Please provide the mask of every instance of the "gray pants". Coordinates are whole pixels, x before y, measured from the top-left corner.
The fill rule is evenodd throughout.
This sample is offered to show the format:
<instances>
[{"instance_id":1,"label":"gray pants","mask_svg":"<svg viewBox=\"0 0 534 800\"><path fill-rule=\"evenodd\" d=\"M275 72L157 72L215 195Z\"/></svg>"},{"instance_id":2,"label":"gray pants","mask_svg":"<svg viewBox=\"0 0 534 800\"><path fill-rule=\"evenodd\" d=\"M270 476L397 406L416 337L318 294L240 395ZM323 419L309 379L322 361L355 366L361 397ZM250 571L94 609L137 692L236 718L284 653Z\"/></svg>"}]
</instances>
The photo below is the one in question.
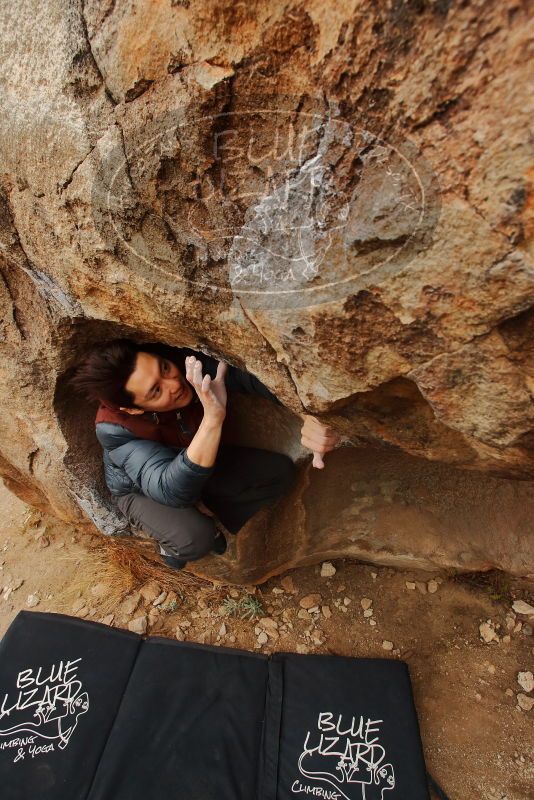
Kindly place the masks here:
<instances>
[{"instance_id":1,"label":"gray pants","mask_svg":"<svg viewBox=\"0 0 534 800\"><path fill-rule=\"evenodd\" d=\"M201 497L203 504L218 517L228 531L235 534L259 509L274 502L290 488L296 476L296 468L291 458L283 454L257 448L232 445L220 445L215 464L215 469L206 482ZM131 493L111 498L133 526L143 530L159 542L167 553L185 561L197 560L209 553L217 532L214 519L192 505L178 507L162 504L140 493Z\"/></svg>"}]
</instances>

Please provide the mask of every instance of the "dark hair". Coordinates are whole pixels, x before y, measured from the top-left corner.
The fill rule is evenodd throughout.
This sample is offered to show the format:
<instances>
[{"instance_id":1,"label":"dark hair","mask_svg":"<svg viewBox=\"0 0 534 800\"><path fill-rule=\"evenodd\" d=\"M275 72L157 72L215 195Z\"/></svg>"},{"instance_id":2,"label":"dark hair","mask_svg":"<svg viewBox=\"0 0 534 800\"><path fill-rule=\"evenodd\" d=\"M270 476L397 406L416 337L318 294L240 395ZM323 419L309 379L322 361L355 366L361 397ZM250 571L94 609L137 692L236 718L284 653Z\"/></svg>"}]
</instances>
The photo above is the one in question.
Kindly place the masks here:
<instances>
[{"instance_id":1,"label":"dark hair","mask_svg":"<svg viewBox=\"0 0 534 800\"><path fill-rule=\"evenodd\" d=\"M124 388L135 367L138 352L147 349L146 345L127 338L117 338L94 346L82 359L71 376L67 378L67 383L76 393L84 395L90 401L109 401L119 406L130 408L141 408L138 404L134 403L133 394Z\"/></svg>"}]
</instances>

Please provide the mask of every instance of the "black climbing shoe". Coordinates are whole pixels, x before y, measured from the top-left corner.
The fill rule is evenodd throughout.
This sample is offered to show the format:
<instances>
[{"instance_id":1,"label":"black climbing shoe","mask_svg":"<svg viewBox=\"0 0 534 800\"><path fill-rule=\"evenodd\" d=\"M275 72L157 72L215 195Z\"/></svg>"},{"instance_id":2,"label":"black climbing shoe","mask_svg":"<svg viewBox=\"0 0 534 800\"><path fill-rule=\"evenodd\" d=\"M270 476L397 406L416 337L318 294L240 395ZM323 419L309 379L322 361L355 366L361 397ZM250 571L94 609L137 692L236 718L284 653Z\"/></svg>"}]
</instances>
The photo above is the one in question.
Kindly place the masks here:
<instances>
[{"instance_id":1,"label":"black climbing shoe","mask_svg":"<svg viewBox=\"0 0 534 800\"><path fill-rule=\"evenodd\" d=\"M222 531L218 530L217 534L215 537L211 552L217 554L223 554L227 548L227 544L226 539Z\"/></svg>"},{"instance_id":2,"label":"black climbing shoe","mask_svg":"<svg viewBox=\"0 0 534 800\"><path fill-rule=\"evenodd\" d=\"M177 570L179 570L186 566L187 560L181 559L174 556L170 554L160 545L160 552L162 560L169 566Z\"/></svg>"},{"instance_id":3,"label":"black climbing shoe","mask_svg":"<svg viewBox=\"0 0 534 800\"><path fill-rule=\"evenodd\" d=\"M188 562L174 557L170 555L162 555L161 557L164 562L169 566L177 570L183 569Z\"/></svg>"}]
</instances>

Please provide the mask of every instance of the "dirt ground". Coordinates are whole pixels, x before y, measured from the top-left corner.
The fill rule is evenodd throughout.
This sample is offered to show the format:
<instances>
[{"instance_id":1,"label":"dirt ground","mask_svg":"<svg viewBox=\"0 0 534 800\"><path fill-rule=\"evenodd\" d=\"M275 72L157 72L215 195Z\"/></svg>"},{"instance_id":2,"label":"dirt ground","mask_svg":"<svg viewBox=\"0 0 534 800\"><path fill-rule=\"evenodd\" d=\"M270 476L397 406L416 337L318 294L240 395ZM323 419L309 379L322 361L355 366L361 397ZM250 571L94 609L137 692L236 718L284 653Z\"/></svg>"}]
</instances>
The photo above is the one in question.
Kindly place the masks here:
<instances>
[{"instance_id":1,"label":"dirt ground","mask_svg":"<svg viewBox=\"0 0 534 800\"><path fill-rule=\"evenodd\" d=\"M527 693L518 683L518 672L534 671L534 618L512 613L512 601L519 599L532 603L532 584L499 574L454 576L384 568L344 559L332 562L336 573L331 577L321 577L321 565L293 570L256 587L226 587L195 579L188 584L183 572L165 571L165 579L154 582L134 578L127 566L110 557L110 546L104 537L84 534L25 505L0 484L0 636L21 609L58 612L86 618L166 636L263 652L294 651L369 657L401 658L409 664L420 724L427 767L452 800L525 800L534 796L534 711L519 708L517 694L527 707L534 692ZM483 642L478 626L491 621L485 632L492 642ZM259 612L254 619L241 618L247 609Z\"/></svg>"}]
</instances>

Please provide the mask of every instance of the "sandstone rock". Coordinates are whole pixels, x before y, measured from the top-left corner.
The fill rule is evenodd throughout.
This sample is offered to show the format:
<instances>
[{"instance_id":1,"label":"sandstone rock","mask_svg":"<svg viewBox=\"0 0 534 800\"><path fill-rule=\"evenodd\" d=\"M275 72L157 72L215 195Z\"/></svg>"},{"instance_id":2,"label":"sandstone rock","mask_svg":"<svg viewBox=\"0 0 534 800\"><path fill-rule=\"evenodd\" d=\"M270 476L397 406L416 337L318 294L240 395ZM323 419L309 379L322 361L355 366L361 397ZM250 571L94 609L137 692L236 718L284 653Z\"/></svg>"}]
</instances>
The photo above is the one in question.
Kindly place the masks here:
<instances>
[{"instance_id":1,"label":"sandstone rock","mask_svg":"<svg viewBox=\"0 0 534 800\"><path fill-rule=\"evenodd\" d=\"M483 641L488 644L494 641L498 642L499 638L494 628L493 624L489 621L480 624L479 629L480 636Z\"/></svg>"},{"instance_id":2,"label":"sandstone rock","mask_svg":"<svg viewBox=\"0 0 534 800\"><path fill-rule=\"evenodd\" d=\"M114 614L112 613L103 617L100 621L102 623L106 625L111 626L113 622L114 618Z\"/></svg>"},{"instance_id":3,"label":"sandstone rock","mask_svg":"<svg viewBox=\"0 0 534 800\"><path fill-rule=\"evenodd\" d=\"M506 616L506 620L505 622L507 630L511 631L515 628L516 618L515 614L507 614Z\"/></svg>"},{"instance_id":4,"label":"sandstone rock","mask_svg":"<svg viewBox=\"0 0 534 800\"><path fill-rule=\"evenodd\" d=\"M534 689L534 677L532 671L519 671L517 679L518 683L521 687L526 693L532 692Z\"/></svg>"},{"instance_id":5,"label":"sandstone rock","mask_svg":"<svg viewBox=\"0 0 534 800\"><path fill-rule=\"evenodd\" d=\"M72 607L72 611L75 615L76 614L83 608L86 606L86 602L85 598L81 597L83 598L79 598L73 603Z\"/></svg>"},{"instance_id":6,"label":"sandstone rock","mask_svg":"<svg viewBox=\"0 0 534 800\"><path fill-rule=\"evenodd\" d=\"M317 605L321 602L321 594L311 594L305 596L299 601L299 605L304 609L308 609L313 607Z\"/></svg>"},{"instance_id":7,"label":"sandstone rock","mask_svg":"<svg viewBox=\"0 0 534 800\"><path fill-rule=\"evenodd\" d=\"M162 591L153 601L152 605L155 606L159 606L163 604L167 597L167 593L166 591Z\"/></svg>"},{"instance_id":8,"label":"sandstone rock","mask_svg":"<svg viewBox=\"0 0 534 800\"><path fill-rule=\"evenodd\" d=\"M332 577L336 574L336 569L331 562L323 562L321 566L320 576L325 578Z\"/></svg>"},{"instance_id":9,"label":"sandstone rock","mask_svg":"<svg viewBox=\"0 0 534 800\"><path fill-rule=\"evenodd\" d=\"M392 641L387 640L383 640L382 644L382 648L387 651L389 651L393 650L394 645Z\"/></svg>"},{"instance_id":10,"label":"sandstone rock","mask_svg":"<svg viewBox=\"0 0 534 800\"><path fill-rule=\"evenodd\" d=\"M269 637L275 639L279 638L278 627L278 623L274 619L266 617L268 618L262 618L259 620L258 627L261 632L266 632Z\"/></svg>"},{"instance_id":11,"label":"sandstone rock","mask_svg":"<svg viewBox=\"0 0 534 800\"><path fill-rule=\"evenodd\" d=\"M371 3L363 24L351 4L309 5L289 16L283 3L249 21L235 20L235 3L222 0L216 11L185 3L120 3L53 4L54 36L42 36L42 18L25 3L11 4L0 73L6 89L2 110L0 200L1 370L9 379L0 390L3 425L0 472L7 487L35 508L76 524L81 533L127 531L103 484L101 449L93 433L94 405L74 397L65 379L88 347L119 334L200 348L253 372L282 399L283 408L241 397L230 433L236 442L283 450L296 459L306 454L299 437L302 410L318 415L345 439L344 445L326 455L324 471L301 462L299 479L273 515L264 513L233 553L187 569L239 585L258 583L289 568L345 557L408 568L502 569L517 575L533 574L534 448L532 436L532 216L529 139L528 25L504 3L466 4L443 23L445 3L405 3L391 13ZM306 122L311 118L323 121L311 138ZM258 129L265 158L258 169ZM384 140L369 131L397 131ZM232 144L221 135L221 113ZM234 25L236 37L221 34ZM270 529L267 549L262 525Z\"/></svg>"},{"instance_id":12,"label":"sandstone rock","mask_svg":"<svg viewBox=\"0 0 534 800\"><path fill-rule=\"evenodd\" d=\"M147 630L147 614L142 614L128 622L128 629L135 633L141 634L145 634Z\"/></svg>"},{"instance_id":13,"label":"sandstone rock","mask_svg":"<svg viewBox=\"0 0 534 800\"><path fill-rule=\"evenodd\" d=\"M520 709L527 712L531 711L534 706L534 697L529 697L522 693L517 693L517 702Z\"/></svg>"},{"instance_id":14,"label":"sandstone rock","mask_svg":"<svg viewBox=\"0 0 534 800\"><path fill-rule=\"evenodd\" d=\"M139 593L146 604L152 604L155 599L160 595L162 591L160 585L155 581L149 581L142 586L139 590Z\"/></svg>"},{"instance_id":15,"label":"sandstone rock","mask_svg":"<svg viewBox=\"0 0 534 800\"><path fill-rule=\"evenodd\" d=\"M258 625L267 630L276 630L278 627L278 623L272 618L269 617L259 618Z\"/></svg>"},{"instance_id":16,"label":"sandstone rock","mask_svg":"<svg viewBox=\"0 0 534 800\"><path fill-rule=\"evenodd\" d=\"M360 602L361 606L364 611L370 609L373 603L372 599L367 597L363 597Z\"/></svg>"},{"instance_id":17,"label":"sandstone rock","mask_svg":"<svg viewBox=\"0 0 534 800\"><path fill-rule=\"evenodd\" d=\"M175 638L180 641L184 641L186 637L183 631L180 626L177 626L175 630Z\"/></svg>"},{"instance_id":18,"label":"sandstone rock","mask_svg":"<svg viewBox=\"0 0 534 800\"><path fill-rule=\"evenodd\" d=\"M161 615L159 609L153 607L148 611L147 618L147 623L152 629L161 619Z\"/></svg>"},{"instance_id":19,"label":"sandstone rock","mask_svg":"<svg viewBox=\"0 0 534 800\"><path fill-rule=\"evenodd\" d=\"M332 613L329 606L327 605L321 607L321 609L323 616L327 619L331 618L332 614Z\"/></svg>"},{"instance_id":20,"label":"sandstone rock","mask_svg":"<svg viewBox=\"0 0 534 800\"><path fill-rule=\"evenodd\" d=\"M427 588L428 592L432 594L437 592L438 590L438 584L435 579L434 581L433 579L427 582Z\"/></svg>"},{"instance_id":21,"label":"sandstone rock","mask_svg":"<svg viewBox=\"0 0 534 800\"><path fill-rule=\"evenodd\" d=\"M527 616L534 616L534 607L530 604L522 600L518 600L513 602L513 609L516 613Z\"/></svg>"},{"instance_id":22,"label":"sandstone rock","mask_svg":"<svg viewBox=\"0 0 534 800\"><path fill-rule=\"evenodd\" d=\"M40 601L40 597L36 594L29 594L26 601L26 606L30 608L32 608L38 605Z\"/></svg>"},{"instance_id":23,"label":"sandstone rock","mask_svg":"<svg viewBox=\"0 0 534 800\"><path fill-rule=\"evenodd\" d=\"M373 609L371 608L367 608L369 609L365 609L363 613L364 618L369 618L373 616Z\"/></svg>"},{"instance_id":24,"label":"sandstone rock","mask_svg":"<svg viewBox=\"0 0 534 800\"><path fill-rule=\"evenodd\" d=\"M268 636L266 632L262 631L261 631L259 635L257 637L257 642L261 645L265 644L268 640Z\"/></svg>"},{"instance_id":25,"label":"sandstone rock","mask_svg":"<svg viewBox=\"0 0 534 800\"><path fill-rule=\"evenodd\" d=\"M139 592L134 592L125 598L124 598L120 604L119 609L121 614L127 616L131 616L134 612L138 606L141 599L141 596Z\"/></svg>"},{"instance_id":26,"label":"sandstone rock","mask_svg":"<svg viewBox=\"0 0 534 800\"><path fill-rule=\"evenodd\" d=\"M414 582L406 581L405 584L407 589L411 590L415 590L416 588L416 583Z\"/></svg>"}]
</instances>

